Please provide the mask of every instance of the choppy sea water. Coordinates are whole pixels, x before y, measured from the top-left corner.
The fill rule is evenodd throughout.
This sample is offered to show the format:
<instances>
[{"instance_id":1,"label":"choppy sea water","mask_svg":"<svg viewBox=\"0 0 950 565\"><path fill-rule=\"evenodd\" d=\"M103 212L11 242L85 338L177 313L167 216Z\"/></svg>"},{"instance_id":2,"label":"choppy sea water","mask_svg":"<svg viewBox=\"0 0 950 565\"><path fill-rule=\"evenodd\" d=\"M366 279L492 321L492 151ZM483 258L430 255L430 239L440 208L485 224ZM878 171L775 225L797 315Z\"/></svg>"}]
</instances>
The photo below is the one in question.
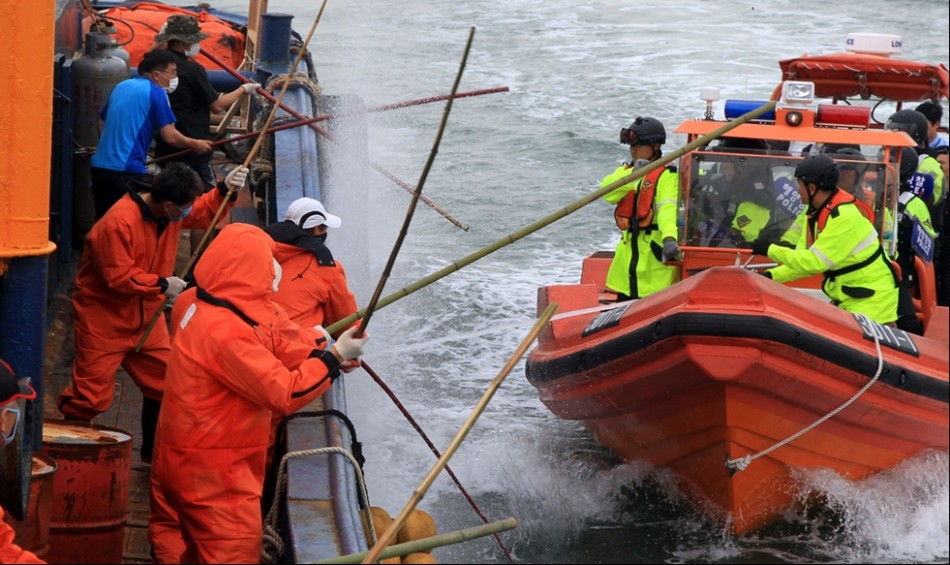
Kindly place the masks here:
<instances>
[{"instance_id":1,"label":"choppy sea water","mask_svg":"<svg viewBox=\"0 0 950 565\"><path fill-rule=\"evenodd\" d=\"M803 54L842 52L847 33L891 33L903 36L905 58L948 65L950 6L942 0L770 0L627 2L620 0L466 0L330 0L310 46L321 85L327 94L355 95L371 106L449 93L472 25L477 29L460 87L461 91L506 86L510 92L455 101L423 194L471 228L465 233L420 202L382 296L396 291L584 197L628 155L616 135L638 115L660 118L671 132L681 120L702 116L701 86L719 86L723 98L766 99L780 77L777 61ZM732 538L691 510L662 473L641 463L621 463L598 446L580 425L551 416L526 380L522 361L508 376L449 465L490 518L516 517L520 526L502 537L520 561L542 563L695 562L949 562L950 466L947 453L927 454L858 485L821 471L801 475L809 499L780 523L753 534ZM608 205L597 202L375 313L368 328L372 338L365 357L439 448L444 450L533 323L537 286L577 281L581 259L595 249L613 249L615 229ZM410 201L409 194L344 151L338 151L325 203L345 221L327 242L346 266L361 306L369 301L390 255ZM436 459L390 401L365 373L347 375L348 403L366 452L370 500L396 516ZM445 109L444 102L367 115L369 159L415 186L421 176ZM481 523L450 480L442 474L421 503L445 532ZM441 562L505 562L506 558L490 538L434 550ZM305 36L321 3L308 0L270 0L269 10L295 14L294 28ZM247 2L215 1L216 8L243 11ZM670 135L668 151L684 143L682 136Z\"/></svg>"}]
</instances>

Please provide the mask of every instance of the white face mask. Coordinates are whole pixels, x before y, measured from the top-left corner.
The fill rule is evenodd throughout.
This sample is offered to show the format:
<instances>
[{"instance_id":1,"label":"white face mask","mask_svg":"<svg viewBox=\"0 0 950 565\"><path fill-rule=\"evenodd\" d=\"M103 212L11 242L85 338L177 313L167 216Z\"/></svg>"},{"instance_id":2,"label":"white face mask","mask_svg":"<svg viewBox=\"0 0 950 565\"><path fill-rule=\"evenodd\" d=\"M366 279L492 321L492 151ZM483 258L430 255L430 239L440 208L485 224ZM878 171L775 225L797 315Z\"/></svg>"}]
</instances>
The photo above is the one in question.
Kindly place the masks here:
<instances>
[{"instance_id":1,"label":"white face mask","mask_svg":"<svg viewBox=\"0 0 950 565\"><path fill-rule=\"evenodd\" d=\"M200 43L196 43L190 45L188 49L185 51L185 55L189 58L194 58L199 54L200 50Z\"/></svg>"},{"instance_id":2,"label":"white face mask","mask_svg":"<svg viewBox=\"0 0 950 565\"><path fill-rule=\"evenodd\" d=\"M168 87L164 87L165 92L169 94L173 93L176 89L178 85L179 81L178 77L173 77L175 78L170 79Z\"/></svg>"},{"instance_id":3,"label":"white face mask","mask_svg":"<svg viewBox=\"0 0 950 565\"><path fill-rule=\"evenodd\" d=\"M649 160L645 159L638 159L633 163L632 168L634 170L641 168L649 164L650 162Z\"/></svg>"},{"instance_id":4,"label":"white face mask","mask_svg":"<svg viewBox=\"0 0 950 565\"><path fill-rule=\"evenodd\" d=\"M280 264L273 258L273 262L275 270L275 276L272 287L273 292L277 292L280 281L282 277L282 268Z\"/></svg>"}]
</instances>

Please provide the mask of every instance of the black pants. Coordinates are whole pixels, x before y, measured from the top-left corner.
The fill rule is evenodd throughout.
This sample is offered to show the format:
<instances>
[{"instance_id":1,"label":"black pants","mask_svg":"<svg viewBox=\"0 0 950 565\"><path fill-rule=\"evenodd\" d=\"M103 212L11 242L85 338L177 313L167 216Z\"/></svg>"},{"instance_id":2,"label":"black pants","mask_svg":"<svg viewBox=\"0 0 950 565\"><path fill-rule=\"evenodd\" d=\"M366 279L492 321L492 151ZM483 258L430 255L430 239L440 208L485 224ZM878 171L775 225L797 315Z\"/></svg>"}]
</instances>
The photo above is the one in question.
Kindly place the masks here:
<instances>
[{"instance_id":1,"label":"black pants","mask_svg":"<svg viewBox=\"0 0 950 565\"><path fill-rule=\"evenodd\" d=\"M149 183L151 182L151 176L147 174L126 172L92 167L91 172L92 189L95 203L96 220L100 218L128 191L130 181L140 180Z\"/></svg>"},{"instance_id":2,"label":"black pants","mask_svg":"<svg viewBox=\"0 0 950 565\"><path fill-rule=\"evenodd\" d=\"M151 462L153 452L155 435L157 427L157 422L161 405L161 401L143 397L143 402L141 415L142 437L142 444L140 454L142 462Z\"/></svg>"}]
</instances>

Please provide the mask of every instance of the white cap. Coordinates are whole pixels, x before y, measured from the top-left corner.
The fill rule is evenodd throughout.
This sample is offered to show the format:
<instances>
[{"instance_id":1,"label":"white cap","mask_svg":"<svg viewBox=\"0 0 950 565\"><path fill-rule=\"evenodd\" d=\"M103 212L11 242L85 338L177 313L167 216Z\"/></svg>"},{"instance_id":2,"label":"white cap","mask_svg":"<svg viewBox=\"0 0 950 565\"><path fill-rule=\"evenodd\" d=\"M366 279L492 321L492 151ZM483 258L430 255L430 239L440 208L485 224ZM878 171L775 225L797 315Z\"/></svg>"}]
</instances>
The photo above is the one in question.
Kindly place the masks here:
<instances>
[{"instance_id":1,"label":"white cap","mask_svg":"<svg viewBox=\"0 0 950 565\"><path fill-rule=\"evenodd\" d=\"M340 217L328 213L323 205L320 201L306 197L302 197L292 202L289 206L284 219L292 221L300 227L304 229L311 229L320 225L325 225L330 228L337 228L343 223Z\"/></svg>"}]
</instances>

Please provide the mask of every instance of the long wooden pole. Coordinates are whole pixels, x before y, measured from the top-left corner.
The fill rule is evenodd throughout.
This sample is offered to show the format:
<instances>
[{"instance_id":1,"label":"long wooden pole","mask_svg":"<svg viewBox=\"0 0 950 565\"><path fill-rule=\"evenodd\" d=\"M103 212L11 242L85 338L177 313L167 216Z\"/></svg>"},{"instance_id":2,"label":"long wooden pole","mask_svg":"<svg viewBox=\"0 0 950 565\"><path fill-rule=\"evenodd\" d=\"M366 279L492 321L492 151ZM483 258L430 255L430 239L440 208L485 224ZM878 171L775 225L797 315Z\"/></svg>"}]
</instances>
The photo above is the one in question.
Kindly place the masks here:
<instances>
[{"instance_id":1,"label":"long wooden pole","mask_svg":"<svg viewBox=\"0 0 950 565\"><path fill-rule=\"evenodd\" d=\"M270 112L262 130L266 131L271 125L283 98L289 86L298 66L304 55L320 20L328 0L323 1L306 38L296 56L278 97ZM182 277L187 274L207 243L229 202L230 197L235 191L234 187L228 185L228 189L208 228L181 272ZM135 349L136 352L140 351L150 333L159 319L168 300L166 295L151 319ZM259 136L241 166L247 168L255 157L266 136Z\"/></svg>"},{"instance_id":2,"label":"long wooden pole","mask_svg":"<svg viewBox=\"0 0 950 565\"><path fill-rule=\"evenodd\" d=\"M435 446L428 436L386 383L365 361L361 361L361 366L390 398L396 406L402 413L408 422L417 432L438 460L443 455ZM491 523L490 521L461 483L450 466L446 465L444 470L456 485L461 493L485 524ZM496 541L510 562L514 563L514 557L499 535L495 535Z\"/></svg>"},{"instance_id":3,"label":"long wooden pole","mask_svg":"<svg viewBox=\"0 0 950 565\"><path fill-rule=\"evenodd\" d=\"M465 232L470 228L453 217L440 207L423 195L420 199L434 210ZM404 189L411 193L414 192L414 188L374 162L370 161L372 167ZM214 62L227 72L242 82L249 82L248 79L209 53L201 53ZM311 123L307 125L313 130L329 140L333 141L334 139L329 132L314 123ZM308 117L288 106L282 106L282 109L295 118L304 120ZM272 95L263 89L257 91L266 98L273 101L274 99Z\"/></svg>"},{"instance_id":4,"label":"long wooden pole","mask_svg":"<svg viewBox=\"0 0 950 565\"><path fill-rule=\"evenodd\" d=\"M384 559L400 556L405 556L413 553L424 552L437 547L456 544L490 535L496 535L501 532L511 530L517 527L516 518L510 517L482 525L424 538L390 546L381 552L379 558ZM316 561L315 564L358 564L369 553L364 551L347 555Z\"/></svg>"},{"instance_id":5,"label":"long wooden pole","mask_svg":"<svg viewBox=\"0 0 950 565\"><path fill-rule=\"evenodd\" d=\"M379 300L377 309L384 307L447 276L484 257L572 213L620 187L644 176L655 169L661 167L694 149L708 143L734 128L758 117L774 108L776 102L772 101L733 120L704 136L610 184L551 214L519 230L500 239L495 242L408 286ZM361 318L366 313L364 308L326 327L327 331L332 335Z\"/></svg>"},{"instance_id":6,"label":"long wooden pole","mask_svg":"<svg viewBox=\"0 0 950 565\"><path fill-rule=\"evenodd\" d=\"M449 95L434 96L368 108L360 112L347 112L322 114L312 117L293 121L271 127L265 131L257 130L240 134L224 139L218 139L224 132L224 126L229 116L233 115L231 109L219 126L216 135L216 140L212 142L212 147L233 143L256 137L264 133L268 134L304 126L338 117L361 113L379 112L390 109L408 107L446 100ZM510 89L506 86L457 93L453 97L457 99L507 91ZM186 149L151 159L146 164L162 162L190 154L191 150ZM414 190L410 185L410 193Z\"/></svg>"},{"instance_id":7,"label":"long wooden pole","mask_svg":"<svg viewBox=\"0 0 950 565\"><path fill-rule=\"evenodd\" d=\"M409 225L429 172L432 166L440 144L457 90L461 80L470 50L475 30L475 26L471 26L470 31L460 64L435 138L433 144L410 203L401 229L376 288L366 309L366 314L354 336L362 336L370 319L395 262L396 257L407 234Z\"/></svg>"},{"instance_id":8,"label":"long wooden pole","mask_svg":"<svg viewBox=\"0 0 950 565\"><path fill-rule=\"evenodd\" d=\"M361 563L375 563L383 549L388 545L405 522L409 515L423 498L428 489L462 443L498 388L554 314L558 307L557 303L552 302L546 308L499 373L491 382L489 386L462 427L450 443L448 447L417 489L413 493L408 503L385 531Z\"/></svg>"}]
</instances>

